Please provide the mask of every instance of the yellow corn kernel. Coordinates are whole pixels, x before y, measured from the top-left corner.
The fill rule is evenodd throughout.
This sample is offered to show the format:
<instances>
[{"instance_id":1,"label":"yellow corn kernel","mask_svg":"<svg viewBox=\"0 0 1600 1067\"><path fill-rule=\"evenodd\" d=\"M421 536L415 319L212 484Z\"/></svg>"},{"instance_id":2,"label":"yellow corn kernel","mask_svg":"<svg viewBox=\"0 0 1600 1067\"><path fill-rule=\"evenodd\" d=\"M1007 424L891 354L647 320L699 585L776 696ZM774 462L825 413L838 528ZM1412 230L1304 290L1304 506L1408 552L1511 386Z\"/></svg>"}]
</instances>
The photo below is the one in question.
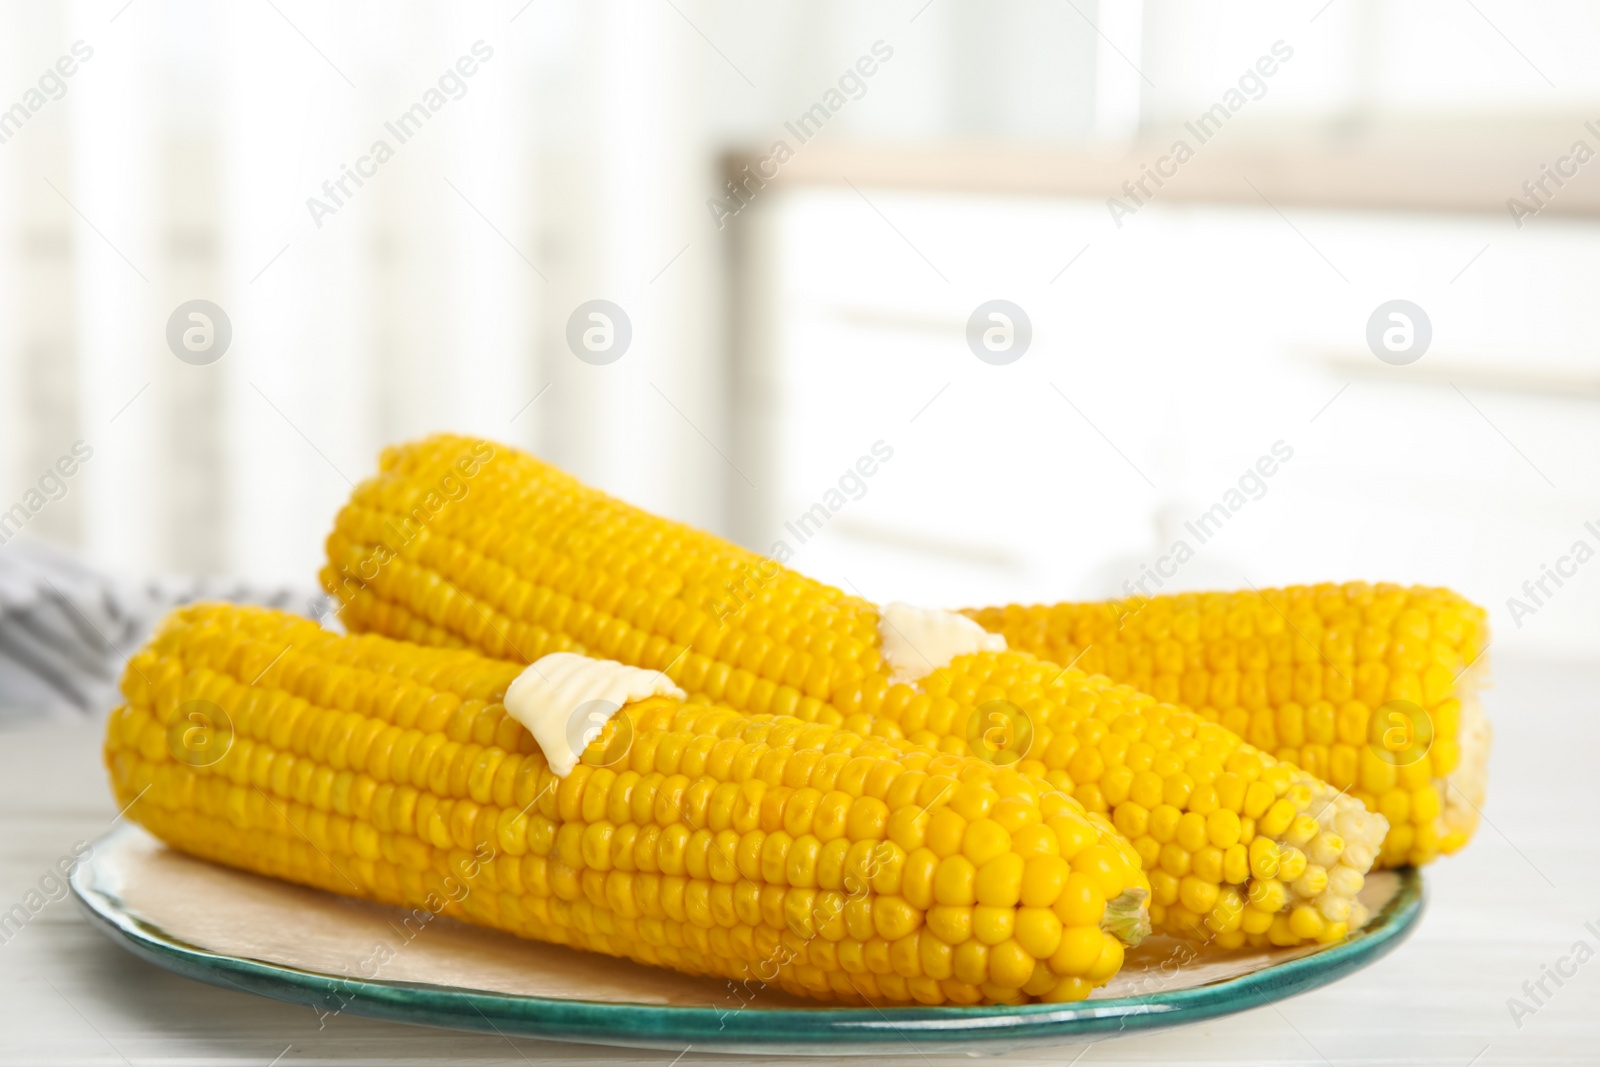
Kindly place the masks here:
<instances>
[{"instance_id":1,"label":"yellow corn kernel","mask_svg":"<svg viewBox=\"0 0 1600 1067\"><path fill-rule=\"evenodd\" d=\"M1062 921L1052 910L1039 907L1025 907L1016 911L1015 936L1019 944L1031 955L1037 959L1049 960L1059 947L1064 928Z\"/></svg>"},{"instance_id":2,"label":"yellow corn kernel","mask_svg":"<svg viewBox=\"0 0 1600 1067\"><path fill-rule=\"evenodd\" d=\"M1057 950L1050 959L1049 965L1056 974L1073 977L1086 975L1099 960L1103 950L1105 935L1095 927L1072 927L1064 930Z\"/></svg>"},{"instance_id":3,"label":"yellow corn kernel","mask_svg":"<svg viewBox=\"0 0 1600 1067\"><path fill-rule=\"evenodd\" d=\"M1225 850L1237 844L1241 835L1240 819L1237 812L1220 806L1207 817L1207 834L1211 844Z\"/></svg>"},{"instance_id":4,"label":"yellow corn kernel","mask_svg":"<svg viewBox=\"0 0 1600 1067\"><path fill-rule=\"evenodd\" d=\"M1271 914L1281 912L1287 901L1287 891L1283 883L1275 879L1258 880L1251 884L1249 898L1251 906L1257 910Z\"/></svg>"},{"instance_id":5,"label":"yellow corn kernel","mask_svg":"<svg viewBox=\"0 0 1600 1067\"><path fill-rule=\"evenodd\" d=\"M1298 939L1316 939L1322 934L1325 924L1323 917L1313 908L1303 905L1295 908L1291 913L1288 921L1291 930Z\"/></svg>"},{"instance_id":6,"label":"yellow corn kernel","mask_svg":"<svg viewBox=\"0 0 1600 1067\"><path fill-rule=\"evenodd\" d=\"M1020 988L1030 979L1034 972L1035 960L1016 940L1008 940L991 948L989 959L989 974L991 983L1008 988ZM1109 975L1099 979L1102 983L1116 972L1114 967ZM1095 977L1092 973L1085 976L1094 981ZM1120 947L1113 937L1111 941Z\"/></svg>"},{"instance_id":7,"label":"yellow corn kernel","mask_svg":"<svg viewBox=\"0 0 1600 1067\"><path fill-rule=\"evenodd\" d=\"M1069 875L1058 897L1052 906L1052 910L1068 928L1083 926L1097 926L1105 913L1107 902L1098 883L1084 874L1074 872Z\"/></svg>"},{"instance_id":8,"label":"yellow corn kernel","mask_svg":"<svg viewBox=\"0 0 1600 1067\"><path fill-rule=\"evenodd\" d=\"M997 857L1011 853L1011 835L995 821L987 818L980 818L967 826L963 838L961 848L963 854L976 865L980 867Z\"/></svg>"},{"instance_id":9,"label":"yellow corn kernel","mask_svg":"<svg viewBox=\"0 0 1600 1067\"><path fill-rule=\"evenodd\" d=\"M979 905L972 908L973 922L973 936L986 945L994 946L1011 938L1015 930L1016 909L983 905Z\"/></svg>"},{"instance_id":10,"label":"yellow corn kernel","mask_svg":"<svg viewBox=\"0 0 1600 1067\"><path fill-rule=\"evenodd\" d=\"M1033 855L1026 858L1021 884L1020 901L1027 908L1049 908L1060 898L1071 874L1071 866L1057 855Z\"/></svg>"},{"instance_id":11,"label":"yellow corn kernel","mask_svg":"<svg viewBox=\"0 0 1600 1067\"><path fill-rule=\"evenodd\" d=\"M1288 881L1293 881L1301 876L1307 866L1308 861L1305 853L1298 849L1290 847L1284 850L1281 854L1278 867L1278 878Z\"/></svg>"},{"instance_id":12,"label":"yellow corn kernel","mask_svg":"<svg viewBox=\"0 0 1600 1067\"><path fill-rule=\"evenodd\" d=\"M1256 879L1270 879L1278 876L1281 853L1277 844L1266 838L1258 838L1251 843L1248 851L1249 859L1249 871Z\"/></svg>"}]
</instances>

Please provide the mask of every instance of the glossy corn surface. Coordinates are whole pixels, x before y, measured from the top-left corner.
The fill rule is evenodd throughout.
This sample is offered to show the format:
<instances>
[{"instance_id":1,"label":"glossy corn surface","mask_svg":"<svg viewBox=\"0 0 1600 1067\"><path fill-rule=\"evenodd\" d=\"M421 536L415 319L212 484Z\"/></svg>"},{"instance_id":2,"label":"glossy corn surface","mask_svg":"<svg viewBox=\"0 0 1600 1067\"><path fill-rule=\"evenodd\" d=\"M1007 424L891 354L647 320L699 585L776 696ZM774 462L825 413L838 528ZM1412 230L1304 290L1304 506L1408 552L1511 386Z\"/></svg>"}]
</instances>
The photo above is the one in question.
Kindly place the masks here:
<instances>
[{"instance_id":1,"label":"glossy corn surface","mask_svg":"<svg viewBox=\"0 0 1600 1067\"><path fill-rule=\"evenodd\" d=\"M631 703L613 717L568 777L553 776L533 739L499 701L522 667L458 650L424 648L375 636L339 636L282 613L224 605L200 605L178 610L130 664L123 683L126 701L108 722L104 754L117 798L131 817L176 848L241 868L340 893L432 911L524 936L680 970L842 1002L960 1004L1081 999L1118 972L1125 946L1147 931L1148 883L1129 844L1072 798L1019 770L815 723L660 697Z\"/></svg>"},{"instance_id":2,"label":"glossy corn surface","mask_svg":"<svg viewBox=\"0 0 1600 1067\"><path fill-rule=\"evenodd\" d=\"M385 451L378 476L362 484L336 521L323 578L349 626L443 646L467 645L520 660L567 649L664 672L696 700L716 701L750 713L777 713L937 749L1041 774L1095 812L1137 822L1137 807L1154 817L1154 831L1133 833L1158 893L1151 913L1159 930L1187 935L1291 943L1335 939L1366 918L1355 897L1383 837L1371 821L1354 821L1354 804L1311 776L1276 772L1251 795L1284 802L1291 817L1258 828L1242 797L1227 793L1241 822L1239 840L1199 841L1187 820L1181 840L1161 804L1141 804L1102 785L1142 771L1172 779L1203 752L1199 717L1128 694L1107 695L1110 684L1022 652L966 656L914 684L892 683L881 658L878 609L730 544L615 501L536 459L488 442L440 436ZM1121 735L1158 741L1131 763L1109 741L1100 764L1076 752L1099 747L1110 722L1125 717ZM1244 745L1235 758L1247 790L1276 761ZM1339 848L1305 856L1303 817L1339 841ZM1261 861L1242 865L1238 856L1254 846ZM1167 805L1179 819L1191 813L1186 801ZM1286 882L1275 861L1281 853L1293 875ZM1203 789L1196 818L1209 816ZM1212 748L1230 741L1219 731Z\"/></svg>"},{"instance_id":3,"label":"glossy corn surface","mask_svg":"<svg viewBox=\"0 0 1600 1067\"><path fill-rule=\"evenodd\" d=\"M1221 724L1250 743L1329 782L1385 816L1391 825L1379 859L1383 867L1426 863L1465 844L1476 829L1485 792L1489 729L1478 699L1488 637L1485 611L1446 589L1351 583L1104 602L986 608L966 612L987 629L1005 635L1010 646L1107 676Z\"/></svg>"}]
</instances>

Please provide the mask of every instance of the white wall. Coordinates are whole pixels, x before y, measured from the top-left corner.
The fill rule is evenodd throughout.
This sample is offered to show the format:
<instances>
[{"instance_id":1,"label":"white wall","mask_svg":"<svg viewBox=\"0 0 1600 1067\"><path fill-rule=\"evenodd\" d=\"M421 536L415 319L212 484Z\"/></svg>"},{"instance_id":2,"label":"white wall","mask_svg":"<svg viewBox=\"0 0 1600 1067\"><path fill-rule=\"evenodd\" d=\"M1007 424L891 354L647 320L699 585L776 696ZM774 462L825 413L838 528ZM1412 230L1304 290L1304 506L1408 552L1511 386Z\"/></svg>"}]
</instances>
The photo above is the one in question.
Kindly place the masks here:
<instances>
[{"instance_id":1,"label":"white wall","mask_svg":"<svg viewBox=\"0 0 1600 1067\"><path fill-rule=\"evenodd\" d=\"M950 280L943 281L857 197L824 195L735 221L747 238L769 226L780 285L762 301L784 340L770 367L730 361L724 299L729 235L705 208L722 191L717 159L732 147L767 146L880 40L894 55L820 134L827 142L1062 144L1124 138L1190 117L1280 37L1296 47L1296 60L1251 112L1294 133L1400 112L1448 115L1459 130L1491 115L1600 111L1594 16L1586 4L1226 3L1206 6L1124 0L1066 6L964 0L738 4L726 0L477 2L207 4L194 0L79 0L61 5L0 5L0 106L10 107L79 39L95 54L0 150L0 511L14 504L80 438L95 456L27 529L125 573L230 572L258 581L309 583L333 511L385 442L440 429L472 430L535 449L610 491L757 544L841 462L892 429L900 471L848 515L877 555L840 556L876 590L926 578L925 600L1081 592L1155 543L1155 516L1182 513L1280 433L1297 441L1294 491L1276 486L1228 550L1268 581L1351 572L1450 581L1493 603L1549 556L1590 502L1587 402L1551 395L1588 370L1588 230L1550 225L1502 243L1454 288L1442 279L1477 246L1472 222L1303 219L1353 280L1335 286L1280 223L1259 213L1150 210L1116 243L1101 242L1054 286L1047 281L1082 245L1098 208L885 197L879 203ZM1554 496L1480 416L1436 384L1387 388L1364 376L1312 427L1295 422L1339 386L1352 323L1382 292L1426 291L1453 360L1554 367L1534 392L1462 386L1560 488ZM320 228L306 206L480 39L495 55ZM1038 367L999 378L947 351L950 331L980 298L1020 292L1038 313ZM1073 459L1076 482L1096 485L1094 524L1058 494L1034 497L982 472L1005 449ZM618 302L633 320L633 348L609 367L580 363L563 340L571 310L596 297ZM233 347L211 367L179 363L163 337L172 309L195 297L218 302L233 322ZM1533 621L1571 636L1592 620L1567 596ZM736 372L771 382L770 403L732 411ZM1389 503L1404 518L1395 536L1340 525ZM1137 476L1049 386L1053 380L1145 473ZM897 569L910 538L944 562ZM950 390L912 425L908 418L945 381ZM812 567L835 568L820 543ZM1272 554L1288 536L1304 552Z\"/></svg>"},{"instance_id":2,"label":"white wall","mask_svg":"<svg viewBox=\"0 0 1600 1067\"><path fill-rule=\"evenodd\" d=\"M761 413L778 437L774 492L748 537L762 549L781 538L796 550L794 565L879 600L908 599L953 605L1117 596L1169 554L1168 577L1146 579L1147 593L1361 579L1448 585L1490 607L1498 641L1569 653L1600 648L1600 563L1562 565L1577 575L1534 601L1521 589L1583 540L1600 551L1600 351L1600 313L1593 304L1600 225L1567 222L1517 231L1506 216L1410 218L1296 209L1291 225L1271 210L1151 205L1116 230L1101 203L870 193L871 205L849 190L796 193L772 205L776 387ZM963 331L974 307L998 296L1022 306L1033 324L1032 347L1014 364L991 367L969 351ZM1381 363L1366 345L1367 318L1392 297L1414 300L1432 319L1433 345L1414 366ZM881 438L895 455L805 546L783 527L819 501L857 457ZM1279 442L1288 453L1205 542L1184 526L1213 507ZM1172 548L1182 539L1195 554L1179 568ZM1538 610L1512 613L1510 597Z\"/></svg>"}]
</instances>

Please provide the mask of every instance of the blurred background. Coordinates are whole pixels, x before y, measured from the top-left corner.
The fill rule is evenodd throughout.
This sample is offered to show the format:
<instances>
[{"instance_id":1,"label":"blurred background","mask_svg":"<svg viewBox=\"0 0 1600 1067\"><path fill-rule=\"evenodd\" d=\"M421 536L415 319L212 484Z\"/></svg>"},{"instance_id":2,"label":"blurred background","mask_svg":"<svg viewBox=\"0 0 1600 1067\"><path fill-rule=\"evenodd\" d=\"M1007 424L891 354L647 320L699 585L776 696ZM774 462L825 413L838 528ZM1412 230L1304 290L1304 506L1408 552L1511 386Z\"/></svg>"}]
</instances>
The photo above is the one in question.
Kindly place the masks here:
<instances>
[{"instance_id":1,"label":"blurred background","mask_svg":"<svg viewBox=\"0 0 1600 1067\"><path fill-rule=\"evenodd\" d=\"M1600 638L1600 474L1599 272L1600 70L1591 60L1600 11L1575 1L1378 4L1377 0L1188 4L1160 0L578 3L574 0L344 5L97 0L0 5L0 456L0 558L50 545L128 583L201 580L310 594L331 516L386 443L439 430L472 431L531 450L627 500L767 550L784 540L796 567L872 598L951 606L1357 578L1449 585L1490 607L1499 648L1588 656ZM878 450L870 478L847 473Z\"/></svg>"}]
</instances>

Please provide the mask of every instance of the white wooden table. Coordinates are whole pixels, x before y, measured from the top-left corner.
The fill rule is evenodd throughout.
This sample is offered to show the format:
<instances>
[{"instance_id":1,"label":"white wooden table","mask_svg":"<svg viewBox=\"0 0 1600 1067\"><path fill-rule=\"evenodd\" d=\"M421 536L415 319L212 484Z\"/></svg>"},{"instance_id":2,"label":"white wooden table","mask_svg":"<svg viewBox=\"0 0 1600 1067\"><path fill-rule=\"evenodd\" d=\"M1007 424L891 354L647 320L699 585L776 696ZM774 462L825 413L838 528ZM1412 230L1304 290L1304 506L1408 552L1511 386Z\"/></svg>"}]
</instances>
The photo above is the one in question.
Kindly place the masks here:
<instances>
[{"instance_id":1,"label":"white wooden table","mask_svg":"<svg viewBox=\"0 0 1600 1067\"><path fill-rule=\"evenodd\" d=\"M1600 1063L1600 938L1584 925L1600 922L1600 666L1522 662L1498 662L1488 704L1497 734L1486 823L1467 852L1430 868L1428 911L1413 938L1380 963L1329 987L1283 1003L1184 1029L999 1057L1002 1062L1085 1065L1111 1063L1475 1065ZM19 934L0 945L0 1064L343 1064L578 1063L670 1066L674 1054L549 1043L410 1027L341 1015L320 1021L312 1010L196 983L140 961L88 926L70 898L46 906ZM78 840L94 840L115 816L100 766L98 729L52 725L0 734L0 912L20 900ZM1536 1013L1514 1021L1507 1002L1583 940L1598 954L1553 992ZM907 1064L964 1063L969 1057L906 1049ZM740 1061L690 1050L677 1063Z\"/></svg>"}]
</instances>

